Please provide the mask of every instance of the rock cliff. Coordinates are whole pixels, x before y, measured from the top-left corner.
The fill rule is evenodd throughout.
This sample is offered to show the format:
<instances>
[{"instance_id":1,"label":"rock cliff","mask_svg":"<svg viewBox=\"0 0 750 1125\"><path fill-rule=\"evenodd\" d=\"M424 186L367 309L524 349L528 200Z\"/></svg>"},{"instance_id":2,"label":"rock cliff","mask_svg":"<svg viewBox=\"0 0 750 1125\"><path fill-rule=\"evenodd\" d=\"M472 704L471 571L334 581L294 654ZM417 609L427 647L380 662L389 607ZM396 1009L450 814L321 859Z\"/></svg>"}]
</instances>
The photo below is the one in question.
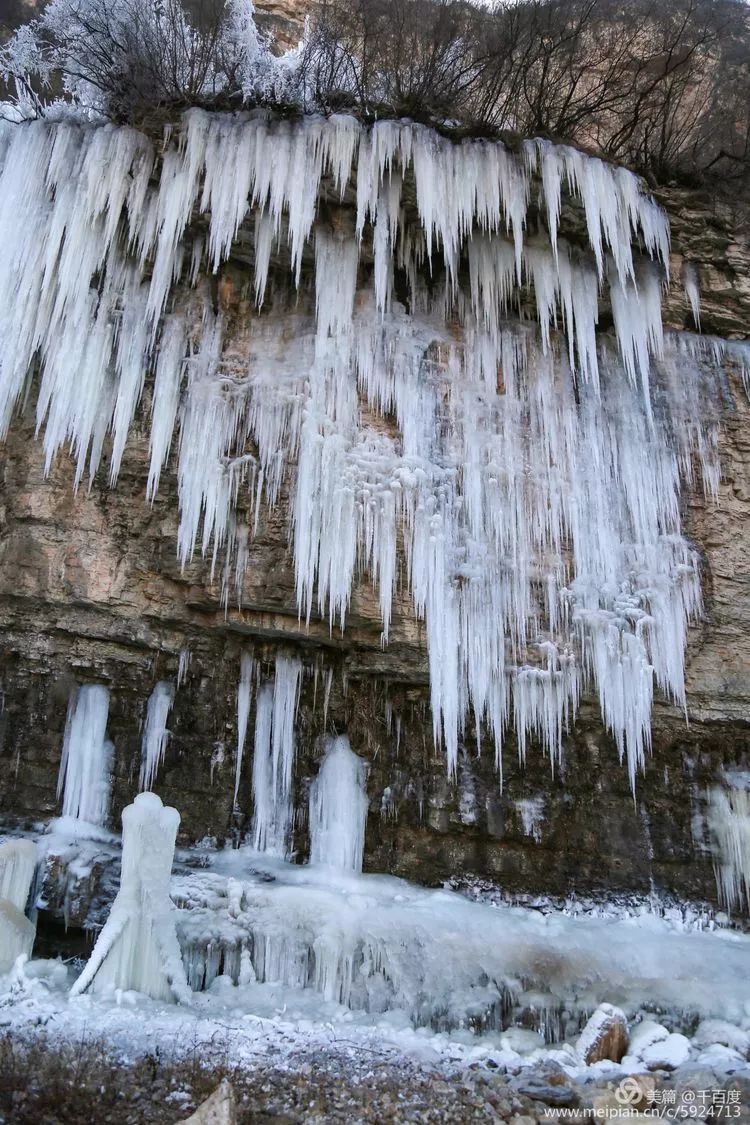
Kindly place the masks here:
<instances>
[{"instance_id":1,"label":"rock cliff","mask_svg":"<svg viewBox=\"0 0 750 1125\"><path fill-rule=\"evenodd\" d=\"M182 812L182 842L238 840L247 830L252 809L249 766L242 772L237 809L233 801L240 658L248 648L269 667L278 651L295 653L306 667L298 719L296 847L301 857L306 850L305 799L324 732L346 732L356 753L370 762L365 870L390 871L433 886L447 880L488 880L515 894L661 893L717 901L706 815L707 791L727 769L748 769L747 731L750 720L750 428L750 407L737 370L727 363L719 453L723 473L716 504L696 489L685 496L682 527L700 551L705 612L688 639L688 716L664 702L655 705L652 752L634 795L595 705L585 700L564 744L564 759L556 770L535 745L521 766L509 735L501 782L491 754L462 753L455 783L447 775L444 755L433 746L425 639L406 594L397 597L388 645L382 645L378 596L366 577L355 586L344 634L315 615L307 626L296 608L286 483L274 510L261 505L240 589L230 573L228 603L222 597L222 572L197 556L182 570L175 552L178 516L175 449L152 504L144 499L149 461L149 384L114 487L108 485L107 452L95 480L74 489L74 462L61 454L45 477L43 448L35 436L31 400L2 447L2 508L0 512L0 648L3 706L0 722L0 814L7 826L33 829L60 813L56 788L69 694L74 683L105 682L111 693L108 732L115 745L113 825L136 791L147 700L157 680L176 680L190 655L170 716L170 737L155 791ZM673 232L672 276L679 277L684 260L697 266L702 296L702 330L727 338L745 338L750 320L750 237L745 216L700 194L670 188L661 194ZM230 261L203 285L234 331L232 346L242 355L244 319L250 316L248 263L241 238ZM691 326L685 296L676 284L665 297L665 325L678 329ZM294 316L278 317L280 346L295 336Z\"/></svg>"}]
</instances>

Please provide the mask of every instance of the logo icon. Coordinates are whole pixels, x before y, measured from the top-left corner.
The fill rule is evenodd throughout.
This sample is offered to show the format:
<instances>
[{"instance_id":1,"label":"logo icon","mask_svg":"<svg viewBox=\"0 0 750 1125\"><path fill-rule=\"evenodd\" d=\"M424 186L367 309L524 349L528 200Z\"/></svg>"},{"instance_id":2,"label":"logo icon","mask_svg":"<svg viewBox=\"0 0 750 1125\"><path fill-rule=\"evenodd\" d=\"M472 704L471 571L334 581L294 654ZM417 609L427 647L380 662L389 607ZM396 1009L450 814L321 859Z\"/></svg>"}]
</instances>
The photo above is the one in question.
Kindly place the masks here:
<instances>
[{"instance_id":1,"label":"logo icon","mask_svg":"<svg viewBox=\"0 0 750 1125\"><path fill-rule=\"evenodd\" d=\"M632 1076L626 1076L619 1084L614 1093L617 1101L620 1105L627 1106L631 1106L642 1100L643 1096L643 1091L640 1084L636 1078Z\"/></svg>"}]
</instances>

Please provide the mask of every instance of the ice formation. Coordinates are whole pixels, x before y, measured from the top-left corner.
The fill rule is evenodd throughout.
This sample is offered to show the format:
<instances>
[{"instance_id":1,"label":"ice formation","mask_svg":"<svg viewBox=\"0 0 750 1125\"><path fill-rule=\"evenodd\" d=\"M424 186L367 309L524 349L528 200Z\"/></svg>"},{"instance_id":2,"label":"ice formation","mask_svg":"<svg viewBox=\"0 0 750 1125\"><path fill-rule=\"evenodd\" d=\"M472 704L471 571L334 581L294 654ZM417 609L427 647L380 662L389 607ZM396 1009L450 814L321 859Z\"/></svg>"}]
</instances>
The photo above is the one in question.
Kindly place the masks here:
<instances>
[{"instance_id":1,"label":"ice formation","mask_svg":"<svg viewBox=\"0 0 750 1125\"><path fill-rule=\"evenodd\" d=\"M712 838L717 885L720 899L731 912L745 907L750 912L750 773L731 772L726 778L726 786L714 787L709 793L708 823Z\"/></svg>"},{"instance_id":2,"label":"ice formation","mask_svg":"<svg viewBox=\"0 0 750 1125\"><path fill-rule=\"evenodd\" d=\"M549 1042L574 1037L602 1001L622 1008L631 1017L641 1009L674 1014L693 1025L696 1015L740 1021L750 998L747 976L748 936L729 931L705 932L680 920L659 918L645 906L633 913L604 910L600 917L474 902L446 890L428 890L391 877L265 861L242 850L227 850L213 858L208 870L173 877L172 891L177 907L177 927L189 982L195 990L210 989L220 974L237 984L257 981L257 989L246 999L238 989L230 1004L267 1004L271 993L276 1011L288 1003L291 1017L301 1009L303 992L310 996L307 1009L319 1022L327 1004L337 1004L393 1023L398 1015L415 1027L464 1028L480 1033L513 1025L537 1029Z\"/></svg>"},{"instance_id":3,"label":"ice formation","mask_svg":"<svg viewBox=\"0 0 750 1125\"><path fill-rule=\"evenodd\" d=\"M108 817L111 791L111 773L113 746L106 736L109 702L109 690L102 685L88 684L74 689L70 697L58 783L58 796L63 795L62 815L98 826L104 825Z\"/></svg>"},{"instance_id":4,"label":"ice formation","mask_svg":"<svg viewBox=\"0 0 750 1125\"><path fill-rule=\"evenodd\" d=\"M317 777L310 788L309 822L310 826L310 862L345 871L362 872L365 831L368 806L366 787L367 765L351 749L348 738L341 736L332 741L326 752Z\"/></svg>"},{"instance_id":5,"label":"ice formation","mask_svg":"<svg viewBox=\"0 0 750 1125\"><path fill-rule=\"evenodd\" d=\"M250 711L254 665L253 656L248 652L243 652L241 656L240 678L238 687L237 706L237 726L238 738L236 760L234 797L234 803L236 807L239 789L244 748Z\"/></svg>"},{"instance_id":6,"label":"ice formation","mask_svg":"<svg viewBox=\"0 0 750 1125\"><path fill-rule=\"evenodd\" d=\"M87 990L102 993L113 993L118 990L133 990L159 999L189 1002L190 996L176 934L174 910L170 897L170 878L180 817L176 809L164 806L156 794L145 792L137 795L133 803L125 808L122 815L123 839L121 882L108 918L100 933L89 961L71 991L72 996Z\"/></svg>"},{"instance_id":7,"label":"ice formation","mask_svg":"<svg viewBox=\"0 0 750 1125\"><path fill-rule=\"evenodd\" d=\"M159 768L163 760L169 736L167 725L168 717L174 701L174 686L167 682L158 682L148 700L143 738L140 777L140 790L148 790L152 788Z\"/></svg>"},{"instance_id":8,"label":"ice formation","mask_svg":"<svg viewBox=\"0 0 750 1125\"><path fill-rule=\"evenodd\" d=\"M750 369L743 347L662 332L661 291L668 278L669 229L665 215L633 174L566 147L531 139L517 153L494 141L453 142L418 124L385 120L369 128L346 116L280 119L264 111L230 116L190 110L161 150L133 128L40 122L0 127L0 430L5 433L38 368L37 415L48 466L63 446L75 457L77 482L98 470L106 435L111 435L110 480L114 482L146 379L152 380L150 498L176 443L180 519L177 552L184 565L197 548L216 564L223 552L225 597L240 591L260 503L275 504L291 475L291 531L298 610L344 627L354 580L367 571L375 585L387 644L395 589L404 585L427 629L434 736L454 773L464 735L488 733L500 766L505 731L513 726L521 756L535 737L555 763L582 692L594 692L633 782L649 747L653 689L684 708L684 649L688 621L702 609L697 557L680 528L680 488L699 463L706 492L717 489L717 362L728 355ZM210 299L203 274L220 270L240 237L246 254L251 230L255 266L238 346L220 303ZM256 777L255 843L282 848L268 815L290 789L274 692L270 775ZM587 245L571 245L560 235L563 194L582 211ZM268 691L260 688L255 743L267 748ZM285 263L302 296L285 303L277 278ZM613 336L598 332L599 306L612 310ZM321 196L335 209L335 222L317 218ZM236 513L241 494L250 517Z\"/></svg>"},{"instance_id":9,"label":"ice formation","mask_svg":"<svg viewBox=\"0 0 750 1125\"><path fill-rule=\"evenodd\" d=\"M24 914L28 901L37 864L37 848L32 841L21 839L12 839L0 844L0 974L10 971L19 956L31 954L36 927Z\"/></svg>"},{"instance_id":10,"label":"ice formation","mask_svg":"<svg viewBox=\"0 0 750 1125\"><path fill-rule=\"evenodd\" d=\"M0 900L10 901L22 913L26 908L37 863L37 847L32 841L23 839L11 839L0 844Z\"/></svg>"},{"instance_id":11,"label":"ice formation","mask_svg":"<svg viewBox=\"0 0 750 1125\"><path fill-rule=\"evenodd\" d=\"M284 858L289 852L293 819L293 768L295 753L295 739L294 728L298 704L302 665L298 660L281 655L276 658L274 684L262 683L257 693L252 785L254 808L251 836L253 847L263 853Z\"/></svg>"}]
</instances>

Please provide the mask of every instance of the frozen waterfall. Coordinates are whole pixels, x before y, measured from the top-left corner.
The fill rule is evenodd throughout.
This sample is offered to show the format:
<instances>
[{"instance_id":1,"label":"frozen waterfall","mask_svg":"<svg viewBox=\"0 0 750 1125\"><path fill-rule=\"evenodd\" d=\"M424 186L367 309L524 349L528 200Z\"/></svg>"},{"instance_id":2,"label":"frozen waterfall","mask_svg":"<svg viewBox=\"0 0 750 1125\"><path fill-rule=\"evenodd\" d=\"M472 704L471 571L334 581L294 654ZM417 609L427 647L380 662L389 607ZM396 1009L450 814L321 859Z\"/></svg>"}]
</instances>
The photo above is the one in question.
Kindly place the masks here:
<instances>
[{"instance_id":1,"label":"frozen waterfall","mask_svg":"<svg viewBox=\"0 0 750 1125\"><path fill-rule=\"evenodd\" d=\"M31 954L36 930L36 926L25 915L37 863L37 848L33 842L25 839L12 839L0 844L0 973L6 973L11 969L19 956Z\"/></svg>"},{"instance_id":2,"label":"frozen waterfall","mask_svg":"<svg viewBox=\"0 0 750 1125\"><path fill-rule=\"evenodd\" d=\"M58 794L63 796L62 815L97 826L104 825L108 817L111 792L111 775L113 746L106 736L109 705L109 690L101 685L89 684L73 690L69 704L58 783Z\"/></svg>"},{"instance_id":3,"label":"frozen waterfall","mask_svg":"<svg viewBox=\"0 0 750 1125\"><path fill-rule=\"evenodd\" d=\"M366 763L351 751L348 737L339 737L332 741L326 752L318 776L310 788L310 863L358 873L362 872L365 831L368 803L366 788Z\"/></svg>"},{"instance_id":4,"label":"frozen waterfall","mask_svg":"<svg viewBox=\"0 0 750 1125\"><path fill-rule=\"evenodd\" d=\"M264 683L257 692L252 784L253 788L254 813L251 836L253 845L258 851L283 858L287 855L290 847L293 821L293 768L295 752L294 726L297 710L302 666L298 660L279 655L276 659L274 684Z\"/></svg>"},{"instance_id":5,"label":"frozen waterfall","mask_svg":"<svg viewBox=\"0 0 750 1125\"><path fill-rule=\"evenodd\" d=\"M151 790L159 768L163 759L169 737L167 726L168 717L174 701L174 686L164 681L156 684L147 704L146 719L142 743L142 752L140 776L140 790Z\"/></svg>"},{"instance_id":6,"label":"frozen waterfall","mask_svg":"<svg viewBox=\"0 0 750 1125\"><path fill-rule=\"evenodd\" d=\"M522 757L534 737L555 764L583 692L595 694L633 783L649 748L653 691L685 708L684 655L688 622L702 611L697 556L679 524L681 488L699 465L705 493L716 492L721 360L750 369L747 346L662 330L661 293L670 280L668 219L635 175L567 147L531 139L515 153L497 141L452 141L419 124L387 120L370 127L343 115L287 120L262 112L228 116L192 110L160 147L132 128L37 121L16 127L0 122L0 239L6 265L0 273L0 430L5 433L36 379L36 412L48 469L65 446L76 461L76 482L97 472L106 435L111 435L110 479L114 483L146 380L152 381L149 497L154 497L177 429L178 557L184 566L196 550L224 564L224 590L240 590L260 503L275 505L289 482L296 596L302 618L320 614L343 629L355 580L365 572L375 584L387 644L396 586L405 586L427 631L434 736L454 773L463 736L489 737L500 769L503 740L512 727ZM288 829L267 827L289 797L293 708L275 691L268 735L268 692L258 699L255 844L280 850ZM255 265L240 324L211 298L202 276L222 270L240 236ZM103 820L106 810L86 807L72 764L70 807ZM696 319L700 300L694 275L687 272L684 291ZM240 526L234 515L239 494L245 495L253 518ZM582 220L567 239L563 213L572 207ZM320 195L336 213L335 222L317 220ZM611 316L612 332L599 331L600 310ZM249 706L243 680L239 708Z\"/></svg>"},{"instance_id":7,"label":"frozen waterfall","mask_svg":"<svg viewBox=\"0 0 750 1125\"><path fill-rule=\"evenodd\" d=\"M180 817L176 809L165 807L154 793L141 793L122 811L123 849L120 888L85 969L72 988L71 995L90 990L102 993L113 993L117 990L135 990L156 998L189 1002L190 995L185 976L176 934L174 911L170 897L170 879L175 847L175 839Z\"/></svg>"}]
</instances>

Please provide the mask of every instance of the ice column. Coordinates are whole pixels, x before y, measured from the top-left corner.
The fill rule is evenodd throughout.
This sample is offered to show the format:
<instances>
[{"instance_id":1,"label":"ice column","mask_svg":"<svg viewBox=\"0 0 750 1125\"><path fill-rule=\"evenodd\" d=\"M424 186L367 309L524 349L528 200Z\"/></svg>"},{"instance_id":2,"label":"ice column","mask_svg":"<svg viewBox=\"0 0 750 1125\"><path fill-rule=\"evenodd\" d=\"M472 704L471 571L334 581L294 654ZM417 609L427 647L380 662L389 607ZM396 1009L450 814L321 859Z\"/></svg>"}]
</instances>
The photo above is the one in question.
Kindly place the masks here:
<instances>
[{"instance_id":1,"label":"ice column","mask_svg":"<svg viewBox=\"0 0 750 1125\"><path fill-rule=\"evenodd\" d=\"M259 851L283 858L287 855L290 841L293 811L292 786L295 746L294 729L298 700L301 665L299 661L281 656L277 657L274 685L265 684L259 689L257 699L253 770L253 789L254 811L252 831L252 845Z\"/></svg>"},{"instance_id":2,"label":"ice column","mask_svg":"<svg viewBox=\"0 0 750 1125\"><path fill-rule=\"evenodd\" d=\"M111 772L113 745L106 737L109 701L109 692L104 686L94 684L81 686L72 693L69 704L58 784L58 796L63 795L62 815L100 826L105 824L108 815L111 792Z\"/></svg>"},{"instance_id":3,"label":"ice column","mask_svg":"<svg viewBox=\"0 0 750 1125\"><path fill-rule=\"evenodd\" d=\"M142 743L142 754L140 776L140 790L148 790L152 788L159 768L163 760L169 736L166 724L174 699L174 686L167 682L158 682L155 687L148 701L145 727Z\"/></svg>"},{"instance_id":4,"label":"ice column","mask_svg":"<svg viewBox=\"0 0 750 1125\"><path fill-rule=\"evenodd\" d=\"M366 788L367 764L351 751L348 738L343 736L335 739L327 750L319 773L310 790L310 828L311 842L310 863L325 865L339 870L361 872L363 863L364 840L368 803Z\"/></svg>"},{"instance_id":5,"label":"ice column","mask_svg":"<svg viewBox=\"0 0 750 1125\"><path fill-rule=\"evenodd\" d=\"M191 994L186 979L175 928L174 908L170 898L170 878L180 817L176 809L164 806L157 795L146 792L138 795L122 814L123 836L122 872L120 888L86 967L71 989L71 996L89 990L99 993L133 990L157 999L189 1002Z\"/></svg>"},{"instance_id":6,"label":"ice column","mask_svg":"<svg viewBox=\"0 0 750 1125\"><path fill-rule=\"evenodd\" d=\"M252 655L248 652L243 652L241 656L240 675L237 700L237 718L238 738L236 762L234 801L236 807L239 788L243 755L248 723L252 690L252 681L254 662Z\"/></svg>"},{"instance_id":7,"label":"ice column","mask_svg":"<svg viewBox=\"0 0 750 1125\"><path fill-rule=\"evenodd\" d=\"M35 844L27 840L9 840L0 846L0 973L8 972L20 955L30 956L37 927L24 915L36 867L37 853Z\"/></svg>"},{"instance_id":8,"label":"ice column","mask_svg":"<svg viewBox=\"0 0 750 1125\"><path fill-rule=\"evenodd\" d=\"M750 911L750 774L739 774L732 778L727 788L714 788L709 795L708 823L713 842L714 862L719 897L729 910L741 909L743 905Z\"/></svg>"}]
</instances>

